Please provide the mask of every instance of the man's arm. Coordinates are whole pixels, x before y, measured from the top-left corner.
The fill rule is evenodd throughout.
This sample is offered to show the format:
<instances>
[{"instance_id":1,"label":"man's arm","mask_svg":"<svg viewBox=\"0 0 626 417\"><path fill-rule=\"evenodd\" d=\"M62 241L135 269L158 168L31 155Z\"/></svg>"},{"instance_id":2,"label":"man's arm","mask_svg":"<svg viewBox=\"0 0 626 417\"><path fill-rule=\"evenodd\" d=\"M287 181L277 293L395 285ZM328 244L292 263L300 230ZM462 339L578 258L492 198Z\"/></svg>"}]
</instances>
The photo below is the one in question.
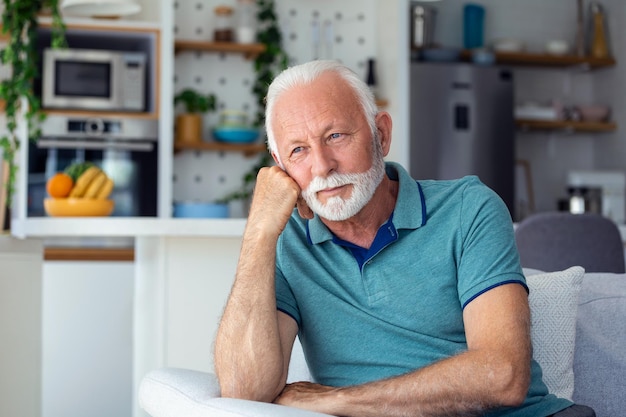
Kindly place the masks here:
<instances>
[{"instance_id":1,"label":"man's arm","mask_svg":"<svg viewBox=\"0 0 626 417\"><path fill-rule=\"evenodd\" d=\"M464 316L468 346L468 351L404 375L353 387L335 388L308 383L289 384L275 402L282 404L304 408L335 415L364 417L371 416L404 416L408 415L425 416L482 415L486 409L504 406L518 406L524 401L530 382L531 343L530 338L530 315L526 290L520 284L507 284L495 288L479 296L465 307Z\"/></svg>"},{"instance_id":2,"label":"man's arm","mask_svg":"<svg viewBox=\"0 0 626 417\"><path fill-rule=\"evenodd\" d=\"M277 312L275 296L275 271L276 243L292 212L300 192L296 184L279 167L263 168L258 175L254 196L243 239L235 280L218 329L215 348L215 367L223 396L270 402L281 392L285 385L291 349L297 333L297 325L293 319L284 313Z\"/></svg>"}]
</instances>

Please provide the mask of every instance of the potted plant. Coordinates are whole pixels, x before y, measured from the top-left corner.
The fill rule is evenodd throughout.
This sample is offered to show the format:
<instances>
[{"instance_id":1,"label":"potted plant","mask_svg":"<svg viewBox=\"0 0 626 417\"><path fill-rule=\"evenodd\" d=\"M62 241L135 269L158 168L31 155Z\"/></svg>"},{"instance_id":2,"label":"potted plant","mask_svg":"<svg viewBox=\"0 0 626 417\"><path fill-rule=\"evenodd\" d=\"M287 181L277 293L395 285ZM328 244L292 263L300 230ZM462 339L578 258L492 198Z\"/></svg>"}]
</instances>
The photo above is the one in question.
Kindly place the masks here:
<instances>
[{"instance_id":1,"label":"potted plant","mask_svg":"<svg viewBox=\"0 0 626 417\"><path fill-rule=\"evenodd\" d=\"M176 142L194 143L202 140L202 114L216 110L216 97L212 94L202 94L195 90L188 88L175 95L174 100L174 106L180 103L184 104L185 112L180 114L176 118Z\"/></svg>"},{"instance_id":2,"label":"potted plant","mask_svg":"<svg viewBox=\"0 0 626 417\"><path fill-rule=\"evenodd\" d=\"M6 118L6 133L0 137L0 148L4 161L9 166L7 178L0 181L0 190L5 187L7 208L11 206L17 172L15 157L20 147L20 138L18 134L18 121L23 113L30 141L36 141L40 134L39 124L46 116L41 110L40 99L35 95L33 83L38 71L39 50L37 50L38 18L39 14L49 14L52 18L52 47L65 47L65 27L59 11L59 0L3 0L1 33L6 37L6 43L0 53L1 63L11 68L11 75L0 83L0 97Z\"/></svg>"}]
</instances>

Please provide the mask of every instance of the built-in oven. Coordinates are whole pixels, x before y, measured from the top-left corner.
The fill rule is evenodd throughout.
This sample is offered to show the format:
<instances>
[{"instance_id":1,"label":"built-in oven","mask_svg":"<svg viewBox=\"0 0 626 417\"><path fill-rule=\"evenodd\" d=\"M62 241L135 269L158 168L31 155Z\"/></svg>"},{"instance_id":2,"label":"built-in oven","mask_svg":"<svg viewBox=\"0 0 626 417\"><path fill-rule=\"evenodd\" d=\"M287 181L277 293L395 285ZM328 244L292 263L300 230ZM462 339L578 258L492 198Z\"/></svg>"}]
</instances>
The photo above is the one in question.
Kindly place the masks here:
<instances>
[{"instance_id":1,"label":"built-in oven","mask_svg":"<svg viewBox=\"0 0 626 417\"><path fill-rule=\"evenodd\" d=\"M29 145L28 170L28 202L27 209L29 217L46 216L42 203L46 196L45 183L54 173L62 171L74 162L91 161L101 168L116 184L110 197L116 202L113 216L156 216L158 196L158 120L138 118L93 117L81 117L49 115L43 123L39 140Z\"/></svg>"}]
</instances>

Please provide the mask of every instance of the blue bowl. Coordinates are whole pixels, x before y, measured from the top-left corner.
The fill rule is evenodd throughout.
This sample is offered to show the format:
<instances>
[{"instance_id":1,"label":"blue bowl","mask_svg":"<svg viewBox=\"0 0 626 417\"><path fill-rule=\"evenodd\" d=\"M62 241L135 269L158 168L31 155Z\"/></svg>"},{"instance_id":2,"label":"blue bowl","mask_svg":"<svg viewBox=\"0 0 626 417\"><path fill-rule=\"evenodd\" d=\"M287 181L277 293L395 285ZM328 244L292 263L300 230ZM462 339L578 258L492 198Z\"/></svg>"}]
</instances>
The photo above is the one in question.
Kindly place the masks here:
<instances>
[{"instance_id":1,"label":"blue bowl","mask_svg":"<svg viewBox=\"0 0 626 417\"><path fill-rule=\"evenodd\" d=\"M429 48L421 51L423 61L442 62L454 62L460 60L460 49L452 48Z\"/></svg>"},{"instance_id":2,"label":"blue bowl","mask_svg":"<svg viewBox=\"0 0 626 417\"><path fill-rule=\"evenodd\" d=\"M251 143L257 140L259 134L259 130L251 128L243 127L238 127L223 126L217 127L213 130L214 139L221 142L236 143Z\"/></svg>"},{"instance_id":3,"label":"blue bowl","mask_svg":"<svg viewBox=\"0 0 626 417\"><path fill-rule=\"evenodd\" d=\"M221 204L197 202L182 202L178 203L174 203L173 217L178 218L227 218L229 215L229 208L228 204Z\"/></svg>"}]
</instances>

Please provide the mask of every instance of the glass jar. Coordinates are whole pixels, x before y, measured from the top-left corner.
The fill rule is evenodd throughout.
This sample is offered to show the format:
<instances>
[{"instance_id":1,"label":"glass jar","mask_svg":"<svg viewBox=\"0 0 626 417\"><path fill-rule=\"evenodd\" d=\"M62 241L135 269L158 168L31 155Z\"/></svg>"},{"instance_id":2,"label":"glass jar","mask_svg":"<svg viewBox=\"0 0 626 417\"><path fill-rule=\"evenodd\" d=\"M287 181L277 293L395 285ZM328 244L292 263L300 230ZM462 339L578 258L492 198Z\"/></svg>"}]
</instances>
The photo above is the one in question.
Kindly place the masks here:
<instances>
[{"instance_id":1,"label":"glass jar","mask_svg":"<svg viewBox=\"0 0 626 417\"><path fill-rule=\"evenodd\" d=\"M256 39L256 21L255 0L238 0L236 31L236 40L240 43L253 43Z\"/></svg>"},{"instance_id":2,"label":"glass jar","mask_svg":"<svg viewBox=\"0 0 626 417\"><path fill-rule=\"evenodd\" d=\"M233 41L233 28L232 19L233 9L228 6L219 6L214 9L215 14L215 18L214 41L219 42L229 42Z\"/></svg>"}]
</instances>

